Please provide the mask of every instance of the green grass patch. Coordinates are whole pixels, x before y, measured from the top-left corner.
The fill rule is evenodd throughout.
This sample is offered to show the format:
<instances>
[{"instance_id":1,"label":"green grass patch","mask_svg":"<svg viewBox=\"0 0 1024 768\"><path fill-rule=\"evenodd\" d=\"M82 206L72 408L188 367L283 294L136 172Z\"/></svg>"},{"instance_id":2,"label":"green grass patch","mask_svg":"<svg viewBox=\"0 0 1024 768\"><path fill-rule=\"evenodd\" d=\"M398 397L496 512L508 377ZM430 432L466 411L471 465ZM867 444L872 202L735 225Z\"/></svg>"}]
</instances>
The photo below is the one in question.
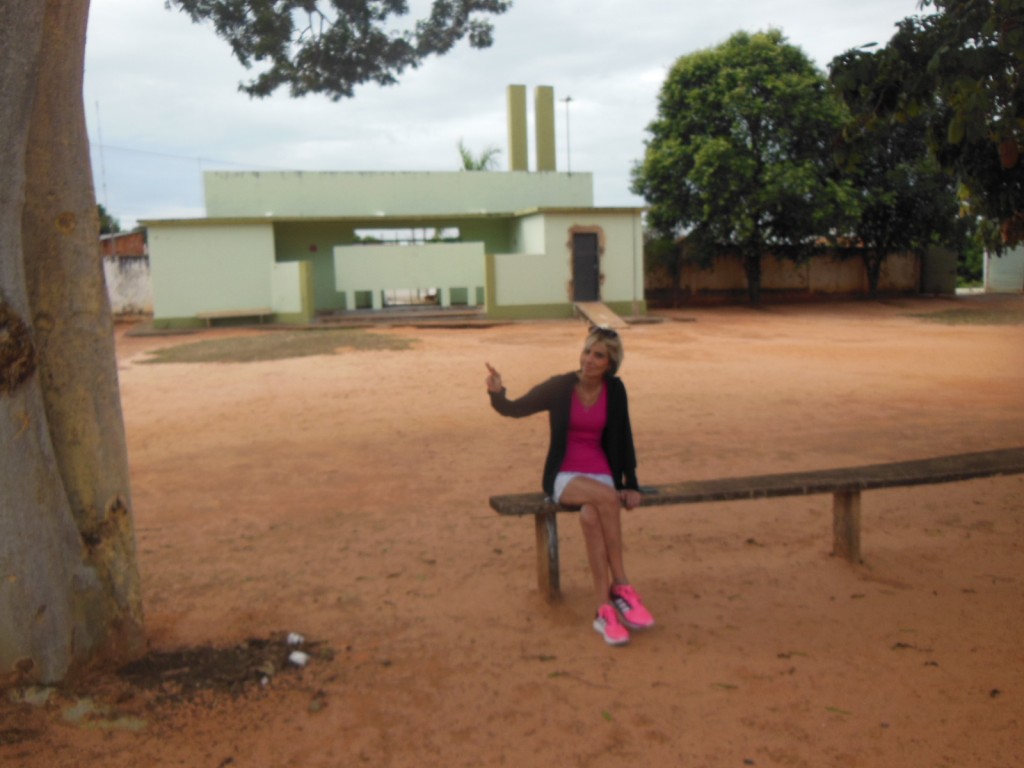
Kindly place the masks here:
<instances>
[{"instance_id":1,"label":"green grass patch","mask_svg":"<svg viewBox=\"0 0 1024 768\"><path fill-rule=\"evenodd\" d=\"M341 329L337 330L285 331L269 331L256 335L207 340L170 347L154 351L145 363L243 363L278 360L319 355L334 355L339 349L364 350L404 350L412 347L412 340L377 334L361 329Z\"/></svg>"},{"instance_id":2,"label":"green grass patch","mask_svg":"<svg viewBox=\"0 0 1024 768\"><path fill-rule=\"evenodd\" d=\"M1001 309L950 309L931 313L915 313L908 316L926 321L948 325L977 325L981 326L1000 325L1024 325L1024 312Z\"/></svg>"}]
</instances>

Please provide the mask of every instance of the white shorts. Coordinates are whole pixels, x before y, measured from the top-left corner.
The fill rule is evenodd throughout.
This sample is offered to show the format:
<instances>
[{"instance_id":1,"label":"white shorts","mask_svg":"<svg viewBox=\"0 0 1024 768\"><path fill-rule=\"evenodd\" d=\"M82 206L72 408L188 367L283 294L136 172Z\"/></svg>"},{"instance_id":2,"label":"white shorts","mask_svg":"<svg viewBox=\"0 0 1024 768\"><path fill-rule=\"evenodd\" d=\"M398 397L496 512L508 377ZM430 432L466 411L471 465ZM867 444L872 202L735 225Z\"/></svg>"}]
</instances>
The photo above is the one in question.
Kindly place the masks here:
<instances>
[{"instance_id":1,"label":"white shorts","mask_svg":"<svg viewBox=\"0 0 1024 768\"><path fill-rule=\"evenodd\" d=\"M614 489L615 487L614 480L610 475L578 472L559 472L554 481L552 499L558 504L562 495L569 482L578 477L587 477L595 480Z\"/></svg>"}]
</instances>

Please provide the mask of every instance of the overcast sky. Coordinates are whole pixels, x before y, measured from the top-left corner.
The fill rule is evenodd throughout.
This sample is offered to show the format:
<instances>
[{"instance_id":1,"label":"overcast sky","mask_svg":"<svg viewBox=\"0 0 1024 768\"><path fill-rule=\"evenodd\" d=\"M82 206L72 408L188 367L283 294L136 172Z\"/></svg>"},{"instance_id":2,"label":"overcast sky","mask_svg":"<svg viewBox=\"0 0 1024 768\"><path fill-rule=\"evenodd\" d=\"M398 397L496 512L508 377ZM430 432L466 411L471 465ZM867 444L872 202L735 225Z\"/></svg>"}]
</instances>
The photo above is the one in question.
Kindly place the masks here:
<instances>
[{"instance_id":1,"label":"overcast sky","mask_svg":"<svg viewBox=\"0 0 1024 768\"><path fill-rule=\"evenodd\" d=\"M592 172L597 206L643 205L629 190L630 169L643 155L646 126L655 116L657 94L671 65L682 55L720 44L735 32L778 28L824 71L833 57L852 47L889 40L899 19L918 13L917 0L517 0L506 14L495 18L495 44L482 52L462 44L453 52L406 73L396 87L361 86L352 99L335 102L319 95L293 100L285 93L254 101L236 89L248 74L208 25L193 25L183 13L165 9L163 0L91 0L84 93L97 198L127 228L140 219L203 216L202 170L456 171L461 167L457 147L460 138L475 154L491 146L501 149L498 168L507 169L506 86L526 84L532 125L533 87L546 84L555 87L557 169ZM429 0L412 0L411 8L422 12ZM531 132L530 167L535 165Z\"/></svg>"}]
</instances>

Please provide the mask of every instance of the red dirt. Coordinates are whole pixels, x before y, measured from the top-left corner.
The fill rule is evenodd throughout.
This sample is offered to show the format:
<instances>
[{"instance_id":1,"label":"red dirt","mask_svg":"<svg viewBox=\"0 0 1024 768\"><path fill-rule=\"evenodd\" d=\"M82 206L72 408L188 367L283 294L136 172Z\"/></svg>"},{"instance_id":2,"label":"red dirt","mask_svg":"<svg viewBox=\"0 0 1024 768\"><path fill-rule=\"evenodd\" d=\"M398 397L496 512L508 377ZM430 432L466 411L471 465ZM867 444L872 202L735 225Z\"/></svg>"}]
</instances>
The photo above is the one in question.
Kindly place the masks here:
<instances>
[{"instance_id":1,"label":"red dirt","mask_svg":"<svg viewBox=\"0 0 1024 768\"><path fill-rule=\"evenodd\" d=\"M43 706L0 704L0 763L7 768L69 766L608 766L629 763L654 766L1016 766L1024 763L1024 476L867 493L863 498L863 566L830 558L831 498L824 496L636 510L626 516L627 566L659 623L622 650L607 647L590 627L593 607L580 533L572 516L561 519L563 604L546 606L535 589L532 521L499 517L488 509L487 496L535 489L546 442L546 419L504 420L490 410L484 391L485 360L499 368L512 395L576 362L582 327L568 320L470 329L388 329L374 332L415 339L413 350L359 352L250 364L142 364L150 349L240 332L215 330L188 337L118 336L149 644L154 651L236 646L244 640L299 632L318 644L312 662L234 694L213 689L192 697L155 692L110 675L91 681L98 714L66 722L73 694L57 690ZM911 315L954 309L1024 313L1023 297L686 310L625 330L627 383L643 483L825 468L1024 444L1024 325L941 325Z\"/></svg>"}]
</instances>

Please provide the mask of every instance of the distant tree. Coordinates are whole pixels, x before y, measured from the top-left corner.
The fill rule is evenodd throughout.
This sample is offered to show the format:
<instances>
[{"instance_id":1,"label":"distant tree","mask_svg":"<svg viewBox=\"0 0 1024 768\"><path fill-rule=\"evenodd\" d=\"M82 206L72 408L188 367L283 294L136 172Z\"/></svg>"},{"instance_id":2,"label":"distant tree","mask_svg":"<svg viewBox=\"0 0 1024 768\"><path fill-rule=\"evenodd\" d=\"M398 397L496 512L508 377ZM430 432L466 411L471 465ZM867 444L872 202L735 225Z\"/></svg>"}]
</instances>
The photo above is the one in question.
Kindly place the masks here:
<instances>
[{"instance_id":1,"label":"distant tree","mask_svg":"<svg viewBox=\"0 0 1024 768\"><path fill-rule=\"evenodd\" d=\"M52 683L93 663L127 659L144 649L143 619L124 428L117 379L112 320L98 250L99 219L90 166L82 90L88 2L0 2L0 181L0 563L4 564L0 597L0 687L15 683ZM493 0L434 0L432 14L408 33L386 32L389 17L406 11L402 0L336 0L330 4L307 0L213 0L177 3L196 20L210 18L244 64L272 62L245 90L259 97L287 82L295 95L321 92L334 99L350 96L355 85L366 82L391 83L399 73L433 53L442 54L465 36L477 47L490 44L490 28L478 15L503 12L510 4Z\"/></svg>"},{"instance_id":2,"label":"distant tree","mask_svg":"<svg viewBox=\"0 0 1024 768\"><path fill-rule=\"evenodd\" d=\"M644 234L644 262L646 270L663 270L668 276L671 281L671 305L677 308L680 304L680 282L686 262L686 254L684 241L661 236L647 228Z\"/></svg>"},{"instance_id":3,"label":"distant tree","mask_svg":"<svg viewBox=\"0 0 1024 768\"><path fill-rule=\"evenodd\" d=\"M974 220L960 215L955 183L951 175L941 169L927 146L926 131L930 109L912 116L877 118L867 123L859 118L851 118L836 143L836 158L844 178L854 190L858 200L857 212L844 232L858 248L865 266L870 296L877 296L881 266L890 253L925 250L929 245L942 245L963 253ZM843 94L853 115L863 114L866 108L860 100L865 92L846 89ZM882 54L859 52L857 56L858 73L866 72L870 63L880 67L884 65ZM840 56L831 63L830 76L833 82L844 80L851 57Z\"/></svg>"},{"instance_id":4,"label":"distant tree","mask_svg":"<svg viewBox=\"0 0 1024 768\"><path fill-rule=\"evenodd\" d=\"M984 244L980 233L976 232L972 237L968 238L962 258L958 260L957 271L958 283L964 285L977 285L982 282L984 274Z\"/></svg>"},{"instance_id":5,"label":"distant tree","mask_svg":"<svg viewBox=\"0 0 1024 768\"><path fill-rule=\"evenodd\" d=\"M458 150L461 162L461 170L472 171L487 171L492 170L500 153L500 149L492 146L483 150L478 154L474 154L470 149L465 146L464 142L460 139L458 146Z\"/></svg>"},{"instance_id":6,"label":"distant tree","mask_svg":"<svg viewBox=\"0 0 1024 768\"><path fill-rule=\"evenodd\" d=\"M926 140L940 165L954 175L965 212L987 222L988 244L997 250L1024 240L1024 99L1024 3L1020 0L922 0L922 8L934 8L936 12L904 19L888 44L874 55L858 48L845 53L833 63L842 73L832 79L848 101L858 105L855 115L867 130L892 117L900 121L923 115Z\"/></svg>"},{"instance_id":7,"label":"distant tree","mask_svg":"<svg viewBox=\"0 0 1024 768\"><path fill-rule=\"evenodd\" d=\"M115 234L122 232L119 220L112 216L101 203L97 207L100 226L100 234Z\"/></svg>"},{"instance_id":8,"label":"distant tree","mask_svg":"<svg viewBox=\"0 0 1024 768\"><path fill-rule=\"evenodd\" d=\"M835 177L830 147L844 120L844 106L831 94L824 77L800 49L788 44L780 31L774 30L755 34L737 33L718 47L683 56L674 65L660 91L657 117L650 125L645 157L633 170L632 189L649 203L649 224L659 238L686 238L688 258L705 262L718 251L735 251L743 259L750 301L757 305L761 292L761 258L767 250L797 258L808 252L817 238L827 233L842 209L855 204L848 191Z\"/></svg>"}]
</instances>

